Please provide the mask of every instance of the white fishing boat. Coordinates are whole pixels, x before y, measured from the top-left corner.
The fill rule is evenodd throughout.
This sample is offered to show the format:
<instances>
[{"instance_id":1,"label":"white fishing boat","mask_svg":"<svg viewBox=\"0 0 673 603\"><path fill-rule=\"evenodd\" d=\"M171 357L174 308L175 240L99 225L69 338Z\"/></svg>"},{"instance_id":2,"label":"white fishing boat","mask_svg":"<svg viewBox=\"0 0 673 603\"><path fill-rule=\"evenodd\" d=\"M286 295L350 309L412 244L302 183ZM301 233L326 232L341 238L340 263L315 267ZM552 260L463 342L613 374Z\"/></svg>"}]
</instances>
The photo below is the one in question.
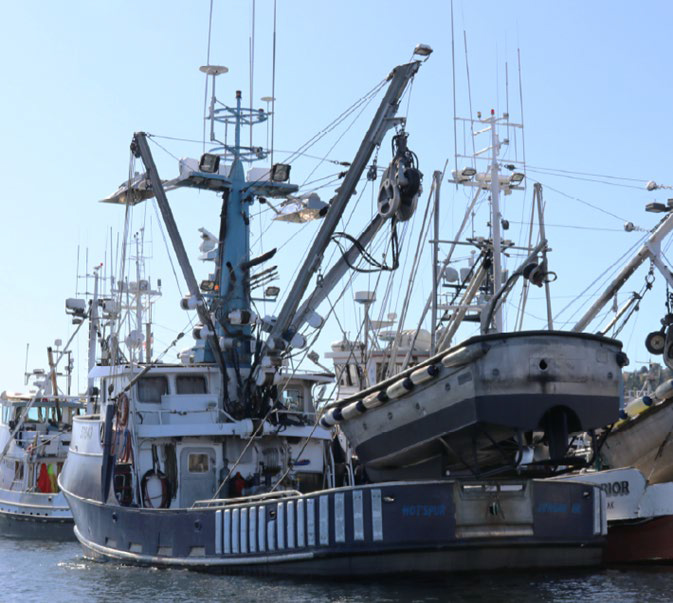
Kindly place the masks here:
<instances>
[{"instance_id":1,"label":"white fishing boat","mask_svg":"<svg viewBox=\"0 0 673 603\"><path fill-rule=\"evenodd\" d=\"M53 350L49 347L50 371L46 372L42 370L34 372L37 388L26 392L13 392L3 391L0 395L0 536L48 541L74 540L73 518L65 498L57 483L58 478L65 462L70 442L73 419L85 409L84 399L58 390L56 378L56 367L63 354L58 352L58 358L54 359Z\"/></svg>"}]
</instances>

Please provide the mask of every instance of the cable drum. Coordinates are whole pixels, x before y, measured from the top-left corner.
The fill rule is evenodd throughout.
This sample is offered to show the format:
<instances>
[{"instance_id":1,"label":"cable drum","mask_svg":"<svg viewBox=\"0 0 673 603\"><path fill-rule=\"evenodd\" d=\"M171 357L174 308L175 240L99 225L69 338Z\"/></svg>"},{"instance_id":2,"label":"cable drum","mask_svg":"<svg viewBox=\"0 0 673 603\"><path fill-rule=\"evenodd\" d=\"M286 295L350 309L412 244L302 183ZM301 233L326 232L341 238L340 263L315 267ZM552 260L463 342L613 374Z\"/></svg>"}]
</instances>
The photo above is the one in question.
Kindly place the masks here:
<instances>
[{"instance_id":1,"label":"cable drum","mask_svg":"<svg viewBox=\"0 0 673 603\"><path fill-rule=\"evenodd\" d=\"M421 183L423 175L417 167L417 160L415 155L406 145L408 135L403 131L393 137L392 145L394 157L383 175L378 196L378 213L385 219L394 217L399 223L409 220L415 211L418 197L422 191Z\"/></svg>"}]
</instances>

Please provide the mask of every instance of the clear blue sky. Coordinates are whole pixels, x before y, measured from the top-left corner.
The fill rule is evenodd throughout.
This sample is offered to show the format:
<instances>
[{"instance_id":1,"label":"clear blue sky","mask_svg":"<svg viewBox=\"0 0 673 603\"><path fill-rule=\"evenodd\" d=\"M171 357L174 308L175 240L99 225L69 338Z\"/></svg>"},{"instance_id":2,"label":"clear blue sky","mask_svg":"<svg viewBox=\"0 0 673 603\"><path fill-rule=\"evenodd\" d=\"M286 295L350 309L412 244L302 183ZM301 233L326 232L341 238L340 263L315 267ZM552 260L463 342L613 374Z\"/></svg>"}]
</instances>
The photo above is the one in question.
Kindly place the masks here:
<instances>
[{"instance_id":1,"label":"clear blue sky","mask_svg":"<svg viewBox=\"0 0 673 603\"><path fill-rule=\"evenodd\" d=\"M121 208L97 203L126 179L129 165L128 146L134 130L195 139L201 138L204 80L197 68L206 62L209 1L51 2L26 1L4 5L0 33L3 87L0 103L1 162L3 166L0 325L0 390L21 388L26 344L30 343L29 368L46 366L45 347L58 337L66 340L72 330L63 313L63 299L75 295L78 246L80 250L80 275L85 273L84 253L88 248L89 268L103 260L112 227L115 237L124 223ZM603 274L640 236L622 231L624 219L650 229L658 217L644 212L645 202L666 200L666 190L648 194L642 184L649 179L673 185L671 112L672 82L670 38L673 5L658 1L472 2L454 1L458 77L456 95L461 115L468 112L462 32L467 34L474 111L505 110L505 62L510 67L509 112L519 119L516 65L517 47L521 50L526 152L529 166L634 178L617 186L528 172L544 183L552 267L560 276L553 288L556 312ZM416 42L429 43L436 51L416 78L408 107L410 145L419 156L428 192L431 174L453 156L451 68L451 25L448 1L350 0L327 2L278 0L276 147L279 152L296 148L382 79L394 65L407 61ZM238 88L249 98L249 45L252 1L215 1L211 61L231 68L218 87L220 99L231 99ZM185 327L187 318L176 309L179 297L157 225L147 224L154 242L150 273L164 281L164 299L157 305L155 337L159 348ZM220 202L215 196L179 193L172 204L189 250L196 259L199 226L215 231ZM658 327L664 307L664 281L660 276L636 320L621 333L631 360L647 360L643 336ZM257 0L254 99L271 94L271 0ZM442 236L449 239L465 203L465 196L445 184ZM279 266L287 280L314 227L307 227L286 246ZM350 160L367 125L366 112L329 156ZM509 196L503 213L515 223L533 190L531 185L524 196ZM287 242L297 227L282 224L256 251ZM175 176L176 162L155 148L163 178ZM165 144L176 156L199 155L199 145ZM366 191L353 223L365 224L371 194ZM299 161L293 168L293 180L302 183L313 165ZM339 334L336 327L321 339L321 354ZM147 214L137 213L135 228L156 214L148 203ZM645 274L639 273L625 292L640 288ZM386 141L379 163L390 160ZM84 363L84 342L79 343L80 359ZM593 204L605 211L594 210L576 199ZM256 141L265 144L263 128ZM198 264L199 277L207 271Z\"/></svg>"}]
</instances>

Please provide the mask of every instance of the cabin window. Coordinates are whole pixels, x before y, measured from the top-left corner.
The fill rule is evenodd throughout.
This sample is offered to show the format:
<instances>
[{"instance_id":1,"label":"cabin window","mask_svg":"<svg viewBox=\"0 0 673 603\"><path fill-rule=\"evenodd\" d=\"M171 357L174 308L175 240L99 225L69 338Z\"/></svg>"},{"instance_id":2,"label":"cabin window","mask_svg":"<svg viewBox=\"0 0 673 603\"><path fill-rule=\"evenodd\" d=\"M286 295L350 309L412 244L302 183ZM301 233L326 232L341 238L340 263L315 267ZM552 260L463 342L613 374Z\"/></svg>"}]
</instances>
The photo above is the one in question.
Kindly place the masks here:
<instances>
[{"instance_id":1,"label":"cabin window","mask_svg":"<svg viewBox=\"0 0 673 603\"><path fill-rule=\"evenodd\" d=\"M190 375L188 376L178 376L176 379L176 394L207 394L207 386L205 377L202 375Z\"/></svg>"},{"instance_id":2,"label":"cabin window","mask_svg":"<svg viewBox=\"0 0 673 603\"><path fill-rule=\"evenodd\" d=\"M355 364L350 366L352 374L351 376L352 381L356 386L362 388L364 383L364 376L361 364Z\"/></svg>"},{"instance_id":3,"label":"cabin window","mask_svg":"<svg viewBox=\"0 0 673 603\"><path fill-rule=\"evenodd\" d=\"M303 391L300 389L292 389L291 388L283 390L282 395L283 402L285 407L289 410L303 410Z\"/></svg>"},{"instance_id":4,"label":"cabin window","mask_svg":"<svg viewBox=\"0 0 673 603\"><path fill-rule=\"evenodd\" d=\"M37 422L43 420L42 416L42 408L34 406L32 406L28 411L26 418L27 421L33 421Z\"/></svg>"},{"instance_id":5,"label":"cabin window","mask_svg":"<svg viewBox=\"0 0 673 603\"><path fill-rule=\"evenodd\" d=\"M138 397L140 402L153 403L161 403L161 396L168 394L168 382L166 378L167 377L155 376L153 377L145 377L139 380L137 387Z\"/></svg>"},{"instance_id":6,"label":"cabin window","mask_svg":"<svg viewBox=\"0 0 673 603\"><path fill-rule=\"evenodd\" d=\"M345 386L353 386L353 383L351 371L351 367L349 364L345 364L341 374L341 384Z\"/></svg>"},{"instance_id":7,"label":"cabin window","mask_svg":"<svg viewBox=\"0 0 673 603\"><path fill-rule=\"evenodd\" d=\"M209 461L208 454L200 453L201 454L193 453L189 454L188 465L188 469L190 473L204 473L208 472L209 468Z\"/></svg>"}]
</instances>

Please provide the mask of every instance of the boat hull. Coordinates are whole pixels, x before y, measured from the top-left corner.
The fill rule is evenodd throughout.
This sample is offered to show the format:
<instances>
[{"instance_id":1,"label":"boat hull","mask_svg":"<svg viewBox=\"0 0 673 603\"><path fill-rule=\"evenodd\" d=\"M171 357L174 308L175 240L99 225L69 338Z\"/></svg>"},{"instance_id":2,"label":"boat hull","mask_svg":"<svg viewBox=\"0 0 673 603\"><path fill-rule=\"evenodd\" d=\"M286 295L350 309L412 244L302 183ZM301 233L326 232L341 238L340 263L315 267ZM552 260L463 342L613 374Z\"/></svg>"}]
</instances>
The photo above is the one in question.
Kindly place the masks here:
<instances>
[{"instance_id":1,"label":"boat hull","mask_svg":"<svg viewBox=\"0 0 673 603\"><path fill-rule=\"evenodd\" d=\"M644 563L652 563L673 562L673 515L613 523L609 524L607 541L604 554L604 561L609 564Z\"/></svg>"},{"instance_id":2,"label":"boat hull","mask_svg":"<svg viewBox=\"0 0 673 603\"><path fill-rule=\"evenodd\" d=\"M621 390L620 343L613 340L592 335L560 332L523 332L475 337L432 360L437 368L437 374L422 384L409 386L409 390L395 400L391 396L377 406L366 408L369 403L364 395L359 412L340 411L346 418L338 422L371 479L390 479L395 470L425 463L426 468L432 466L436 477L461 469L475 470L516 462L517 445L498 446L502 442L514 442L518 433L559 428L560 450L565 451L568 433L591 430L616 421L619 409ZM402 377L398 383L380 387L386 393L402 391ZM452 354L459 359L452 364ZM427 464L434 457L438 462Z\"/></svg>"},{"instance_id":3,"label":"boat hull","mask_svg":"<svg viewBox=\"0 0 673 603\"><path fill-rule=\"evenodd\" d=\"M657 563L673 561L673 482L649 484L642 472L635 468L623 468L563 476L555 479L562 481L578 480L586 484L593 484L601 488L606 496L607 504L608 534L604 557L604 561L609 564L626 563Z\"/></svg>"},{"instance_id":4,"label":"boat hull","mask_svg":"<svg viewBox=\"0 0 673 603\"><path fill-rule=\"evenodd\" d=\"M0 488L0 535L15 538L20 538L47 541L70 541L75 540L73 518L63 494L47 494L11 491Z\"/></svg>"},{"instance_id":5,"label":"boat hull","mask_svg":"<svg viewBox=\"0 0 673 603\"><path fill-rule=\"evenodd\" d=\"M673 481L673 397L648 409L609 434L601 450L601 458L604 466L613 468L628 467L636 467L645 475L650 484Z\"/></svg>"},{"instance_id":6,"label":"boat hull","mask_svg":"<svg viewBox=\"0 0 673 603\"><path fill-rule=\"evenodd\" d=\"M95 559L161 567L180 567L213 572L321 576L367 576L409 573L431 573L552 567L592 566L600 563L604 538L604 498L599 489L582 484L522 480L515 482L436 482L394 483L345 488L220 506L157 510L114 506L66 493L76 521L76 534L86 554Z\"/></svg>"}]
</instances>

